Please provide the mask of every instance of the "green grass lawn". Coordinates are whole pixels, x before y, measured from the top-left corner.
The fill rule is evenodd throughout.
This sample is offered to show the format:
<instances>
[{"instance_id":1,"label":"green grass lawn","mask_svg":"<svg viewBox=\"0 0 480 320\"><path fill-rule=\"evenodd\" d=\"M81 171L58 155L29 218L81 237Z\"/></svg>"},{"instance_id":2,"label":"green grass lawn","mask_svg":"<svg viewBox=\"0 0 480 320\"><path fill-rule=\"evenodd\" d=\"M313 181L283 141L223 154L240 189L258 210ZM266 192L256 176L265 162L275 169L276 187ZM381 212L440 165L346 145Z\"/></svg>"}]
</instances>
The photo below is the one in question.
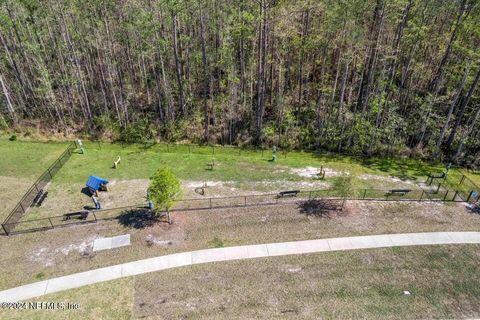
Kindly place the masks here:
<instances>
[{"instance_id":1,"label":"green grass lawn","mask_svg":"<svg viewBox=\"0 0 480 320\"><path fill-rule=\"evenodd\" d=\"M59 157L66 147L68 143L52 143L13 141L2 138L0 141L0 220L2 221L6 217L23 195L37 178Z\"/></svg>"},{"instance_id":2,"label":"green grass lawn","mask_svg":"<svg viewBox=\"0 0 480 320\"><path fill-rule=\"evenodd\" d=\"M360 160L345 156L316 154L300 152L289 152L286 157L279 153L277 162L270 162L271 154L265 150L262 157L262 152L244 151L238 152L238 149L217 147L213 156L211 147L194 147L189 155L187 146L180 146L174 149L169 147L169 153L165 145L132 145L124 146L116 144L94 143L85 143L86 155L75 155L55 178L55 181L84 181L89 174L96 174L108 177L112 179L128 179L149 178L156 169L161 166L169 166L182 179L196 180L251 181L274 179L303 180L302 178L284 169L293 168L303 168L309 166L318 167L323 166L339 172L349 172L354 175L369 174L385 175L407 180L416 180L425 178L429 172L441 170L441 167L414 160L404 159L387 159L373 158L366 160ZM117 156L121 156L122 160L118 169L111 169L112 165ZM206 170L206 164L211 162L214 157L216 165L213 171Z\"/></svg>"},{"instance_id":3,"label":"green grass lawn","mask_svg":"<svg viewBox=\"0 0 480 320\"><path fill-rule=\"evenodd\" d=\"M138 204L144 202L145 190L150 176L161 166L169 166L184 183L222 182L228 185L218 193L213 192L209 196L231 196L252 193L276 192L287 189L315 190L329 188L340 175L348 174L352 176L355 189L380 189L403 188L418 189L414 182L424 181L430 172L441 172L442 167L416 160L396 158L381 158L359 159L340 155L299 152L279 153L276 162L271 162L272 155L270 151L241 150L229 147L205 147L181 145L168 146L164 144L126 145L91 142L85 141L86 154L75 153L54 178L48 190L49 194L43 207L31 209L23 220L59 215L69 211L75 211L91 205L90 199L80 193L89 175L97 175L119 184L113 186L111 194L114 199L109 199L107 207L115 207ZM43 143L1 140L0 148L13 150L0 160L0 168L10 176L20 179L27 176L31 180L50 165L66 146L66 143ZM315 177L305 175L305 171L320 169L322 166L326 171L325 181L320 181ZM185 190L184 198L192 198L194 188L190 186L190 190ZM119 155L122 160L117 170L111 167ZM214 158L215 164L214 171L207 170L207 163L211 163ZM15 198L22 197L20 192Z\"/></svg>"}]
</instances>

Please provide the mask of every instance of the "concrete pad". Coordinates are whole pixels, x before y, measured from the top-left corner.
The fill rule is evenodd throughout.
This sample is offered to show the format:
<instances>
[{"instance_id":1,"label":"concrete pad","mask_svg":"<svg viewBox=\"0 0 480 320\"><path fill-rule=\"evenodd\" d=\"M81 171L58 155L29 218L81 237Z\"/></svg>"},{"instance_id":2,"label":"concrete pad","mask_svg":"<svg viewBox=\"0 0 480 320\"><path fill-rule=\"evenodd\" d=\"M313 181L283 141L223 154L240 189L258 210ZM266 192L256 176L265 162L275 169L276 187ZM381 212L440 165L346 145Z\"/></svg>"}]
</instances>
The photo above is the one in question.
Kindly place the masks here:
<instances>
[{"instance_id":1,"label":"concrete pad","mask_svg":"<svg viewBox=\"0 0 480 320\"><path fill-rule=\"evenodd\" d=\"M254 258L267 257L269 256L267 246L268 245L262 244L258 245L251 245L247 247L248 255L249 258Z\"/></svg>"},{"instance_id":2,"label":"concrete pad","mask_svg":"<svg viewBox=\"0 0 480 320\"><path fill-rule=\"evenodd\" d=\"M102 239L98 239L94 240L93 245L93 251L99 251L104 250L111 249L112 245L112 238L100 238Z\"/></svg>"},{"instance_id":3,"label":"concrete pad","mask_svg":"<svg viewBox=\"0 0 480 320\"><path fill-rule=\"evenodd\" d=\"M117 237L112 237L112 241L111 248L116 248L130 245L130 234L125 234L127 235L115 236Z\"/></svg>"},{"instance_id":4,"label":"concrete pad","mask_svg":"<svg viewBox=\"0 0 480 320\"><path fill-rule=\"evenodd\" d=\"M302 254L320 252L326 252L331 251L330 247L327 240L315 240L301 241L297 242L297 252L298 254Z\"/></svg>"},{"instance_id":5,"label":"concrete pad","mask_svg":"<svg viewBox=\"0 0 480 320\"><path fill-rule=\"evenodd\" d=\"M162 257L157 257L128 263L122 264L122 277L137 275L166 269L170 269L168 256L160 256Z\"/></svg>"},{"instance_id":6,"label":"concrete pad","mask_svg":"<svg viewBox=\"0 0 480 320\"><path fill-rule=\"evenodd\" d=\"M36 297L44 295L47 288L48 280L46 280L14 288L3 291L0 292L0 302L16 302L22 300L30 299Z\"/></svg>"},{"instance_id":7,"label":"concrete pad","mask_svg":"<svg viewBox=\"0 0 480 320\"><path fill-rule=\"evenodd\" d=\"M45 294L56 292L68 289L77 288L83 286L115 279L122 277L121 270L121 265L109 266L111 267L102 268L80 273L70 275L49 280L48 281L48 285Z\"/></svg>"},{"instance_id":8,"label":"concrete pad","mask_svg":"<svg viewBox=\"0 0 480 320\"><path fill-rule=\"evenodd\" d=\"M130 233L125 235L116 236L114 237L102 238L94 240L93 245L93 251L99 251L104 250L121 247L130 245Z\"/></svg>"},{"instance_id":9,"label":"concrete pad","mask_svg":"<svg viewBox=\"0 0 480 320\"><path fill-rule=\"evenodd\" d=\"M214 249L210 249L195 251L192 252L191 259L192 264L208 263L209 262L222 261L226 260L225 256L225 252L224 248L216 248Z\"/></svg>"},{"instance_id":10,"label":"concrete pad","mask_svg":"<svg viewBox=\"0 0 480 320\"><path fill-rule=\"evenodd\" d=\"M278 256L285 255L296 254L299 252L299 248L297 242L285 242L281 243L276 243L266 244L269 256Z\"/></svg>"}]
</instances>

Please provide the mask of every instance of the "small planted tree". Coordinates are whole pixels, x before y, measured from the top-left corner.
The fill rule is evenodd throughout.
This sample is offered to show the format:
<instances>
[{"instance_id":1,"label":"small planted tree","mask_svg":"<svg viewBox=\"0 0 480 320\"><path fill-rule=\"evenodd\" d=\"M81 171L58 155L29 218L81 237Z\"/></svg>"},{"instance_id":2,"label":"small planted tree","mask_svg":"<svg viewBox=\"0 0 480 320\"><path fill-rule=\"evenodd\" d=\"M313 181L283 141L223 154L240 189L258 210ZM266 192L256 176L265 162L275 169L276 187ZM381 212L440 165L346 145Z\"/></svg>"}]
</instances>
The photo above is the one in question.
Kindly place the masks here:
<instances>
[{"instance_id":1,"label":"small planted tree","mask_svg":"<svg viewBox=\"0 0 480 320\"><path fill-rule=\"evenodd\" d=\"M334 189L337 193L343 200L341 209L343 210L345 203L347 198L352 195L353 191L353 187L352 178L351 176L341 176L334 181Z\"/></svg>"},{"instance_id":2,"label":"small planted tree","mask_svg":"<svg viewBox=\"0 0 480 320\"><path fill-rule=\"evenodd\" d=\"M150 185L148 189L149 200L153 202L155 212L165 209L167 213L168 222L171 224L170 214L169 211L175 202L180 196L181 192L181 187L180 182L176 175L168 168L159 168L155 173L150 179Z\"/></svg>"}]
</instances>

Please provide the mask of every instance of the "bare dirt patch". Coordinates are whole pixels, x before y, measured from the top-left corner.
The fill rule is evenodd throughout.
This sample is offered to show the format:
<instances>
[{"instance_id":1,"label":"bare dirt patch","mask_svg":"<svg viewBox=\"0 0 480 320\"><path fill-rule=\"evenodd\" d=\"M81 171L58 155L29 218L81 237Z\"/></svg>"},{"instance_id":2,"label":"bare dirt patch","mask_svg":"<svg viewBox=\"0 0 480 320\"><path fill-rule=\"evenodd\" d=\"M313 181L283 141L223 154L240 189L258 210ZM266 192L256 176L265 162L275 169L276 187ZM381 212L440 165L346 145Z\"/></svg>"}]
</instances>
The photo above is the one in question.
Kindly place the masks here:
<instances>
[{"instance_id":1,"label":"bare dirt patch","mask_svg":"<svg viewBox=\"0 0 480 320\"><path fill-rule=\"evenodd\" d=\"M290 169L290 172L297 175L302 177L313 178L317 178L321 168L307 166L309 167L301 168ZM341 176L350 175L350 173L346 171L337 171L333 169L324 167L323 169L325 172L325 177L330 177Z\"/></svg>"}]
</instances>

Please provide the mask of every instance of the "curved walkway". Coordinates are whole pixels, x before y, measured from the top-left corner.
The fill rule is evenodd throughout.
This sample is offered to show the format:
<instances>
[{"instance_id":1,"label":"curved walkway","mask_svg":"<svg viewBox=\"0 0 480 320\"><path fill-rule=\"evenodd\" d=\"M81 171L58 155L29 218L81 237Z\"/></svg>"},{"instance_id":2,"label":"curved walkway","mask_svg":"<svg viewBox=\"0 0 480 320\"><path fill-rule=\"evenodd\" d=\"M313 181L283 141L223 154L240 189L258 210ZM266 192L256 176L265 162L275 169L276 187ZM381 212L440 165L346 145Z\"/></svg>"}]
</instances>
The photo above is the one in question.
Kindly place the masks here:
<instances>
[{"instance_id":1,"label":"curved walkway","mask_svg":"<svg viewBox=\"0 0 480 320\"><path fill-rule=\"evenodd\" d=\"M200 250L167 255L120 264L42 281L6 290L0 292L0 302L12 302L29 299L47 294L120 278L173 268L197 264L221 261L301 254L347 250L377 248L400 246L455 244L480 244L480 232L434 232L430 233L417 233L377 235L323 239L241 246Z\"/></svg>"}]
</instances>

